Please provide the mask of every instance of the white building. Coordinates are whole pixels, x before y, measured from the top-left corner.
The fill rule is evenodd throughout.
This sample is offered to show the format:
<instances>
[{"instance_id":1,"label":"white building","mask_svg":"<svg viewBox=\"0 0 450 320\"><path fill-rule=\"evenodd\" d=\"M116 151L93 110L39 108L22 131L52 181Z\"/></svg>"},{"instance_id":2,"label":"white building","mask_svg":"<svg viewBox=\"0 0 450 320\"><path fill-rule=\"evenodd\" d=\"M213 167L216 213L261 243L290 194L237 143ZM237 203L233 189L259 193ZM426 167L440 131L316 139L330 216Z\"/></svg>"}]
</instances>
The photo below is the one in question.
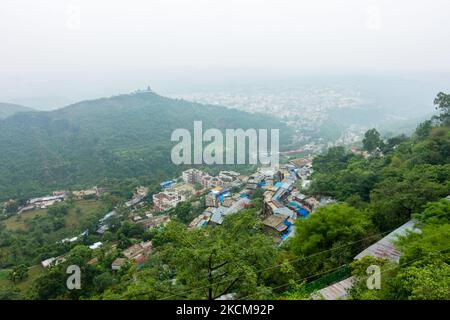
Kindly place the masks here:
<instances>
[{"instance_id":1,"label":"white building","mask_svg":"<svg viewBox=\"0 0 450 320\"><path fill-rule=\"evenodd\" d=\"M180 202L185 200L185 196L177 192L171 191L163 191L152 196L153 200L154 209L157 211L164 211L173 208Z\"/></svg>"}]
</instances>

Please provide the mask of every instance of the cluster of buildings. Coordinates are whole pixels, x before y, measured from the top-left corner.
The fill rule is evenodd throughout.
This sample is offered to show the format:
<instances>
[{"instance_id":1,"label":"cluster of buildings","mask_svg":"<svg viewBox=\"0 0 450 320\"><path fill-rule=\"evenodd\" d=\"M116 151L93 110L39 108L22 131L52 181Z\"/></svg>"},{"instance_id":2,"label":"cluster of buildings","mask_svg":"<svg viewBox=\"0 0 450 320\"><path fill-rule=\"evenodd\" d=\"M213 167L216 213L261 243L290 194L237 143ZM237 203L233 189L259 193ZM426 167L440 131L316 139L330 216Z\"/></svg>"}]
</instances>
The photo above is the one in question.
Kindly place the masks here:
<instances>
[{"instance_id":1,"label":"cluster of buildings","mask_svg":"<svg viewBox=\"0 0 450 320\"><path fill-rule=\"evenodd\" d=\"M154 216L150 213L147 213L145 219L139 219L135 222L142 225L146 229L158 228L158 227L166 225L171 220L169 215L160 215Z\"/></svg>"},{"instance_id":2,"label":"cluster of buildings","mask_svg":"<svg viewBox=\"0 0 450 320\"><path fill-rule=\"evenodd\" d=\"M89 189L74 191L65 191L63 190L53 191L51 195L29 199L24 206L20 206L17 213L20 214L37 209L46 209L51 206L55 204L63 201L67 199L71 195L74 199L79 200L85 199L91 197L98 197L103 193L108 192L106 188L93 187Z\"/></svg>"},{"instance_id":3,"label":"cluster of buildings","mask_svg":"<svg viewBox=\"0 0 450 320\"><path fill-rule=\"evenodd\" d=\"M123 257L119 257L114 260L111 265L111 270L119 270L129 261L133 261L139 264L142 264L147 256L150 255L153 249L152 242L147 240L146 242L142 242L135 244L124 250L122 252Z\"/></svg>"},{"instance_id":4,"label":"cluster of buildings","mask_svg":"<svg viewBox=\"0 0 450 320\"><path fill-rule=\"evenodd\" d=\"M359 155L365 157L363 158L368 158L370 156L369 152L361 150L358 148L354 146L353 145L350 149L350 152L356 155Z\"/></svg>"},{"instance_id":5,"label":"cluster of buildings","mask_svg":"<svg viewBox=\"0 0 450 320\"><path fill-rule=\"evenodd\" d=\"M290 167L286 165L276 172L270 171L263 172L257 177L258 182L257 186L264 190L262 208L263 224L267 232L271 234L280 242L285 239L294 234L294 224L297 217L297 212L286 206L285 203L292 193L294 189L294 182L298 179L297 170L294 166Z\"/></svg>"},{"instance_id":6,"label":"cluster of buildings","mask_svg":"<svg viewBox=\"0 0 450 320\"><path fill-rule=\"evenodd\" d=\"M64 201L68 196L68 194L64 192L54 192L53 195L49 196L34 198L28 200L25 206L19 208L18 210L18 214L37 209L45 209L55 204L56 203Z\"/></svg>"},{"instance_id":7,"label":"cluster of buildings","mask_svg":"<svg viewBox=\"0 0 450 320\"><path fill-rule=\"evenodd\" d=\"M73 191L71 192L75 200L80 200L92 197L97 197L106 192L107 192L107 189L105 188L100 188L96 186L95 187L88 189Z\"/></svg>"},{"instance_id":8,"label":"cluster of buildings","mask_svg":"<svg viewBox=\"0 0 450 320\"><path fill-rule=\"evenodd\" d=\"M189 183L198 183L203 184L203 186L211 189L205 197L205 203L206 209L188 225L190 229L207 225L221 225L227 215L231 215L236 213L241 210L246 208L252 204L247 194L243 193L238 193L232 194L232 189L235 187L240 187L247 181L248 177L244 176L237 172L231 171L221 171L218 176L212 178L215 183L210 184L211 176L195 169L191 169L184 172L183 179Z\"/></svg>"},{"instance_id":9,"label":"cluster of buildings","mask_svg":"<svg viewBox=\"0 0 450 320\"><path fill-rule=\"evenodd\" d=\"M232 171L222 171L216 176L212 176L198 169L188 169L183 172L181 178L183 182L177 184L175 180L169 180L161 183L161 187L165 189L163 191L153 195L153 205L155 211L165 211L175 207L180 202L188 200L193 194L202 192L212 188L216 190L228 189L242 184L242 177L240 173ZM201 186L201 190L195 190L196 185Z\"/></svg>"},{"instance_id":10,"label":"cluster of buildings","mask_svg":"<svg viewBox=\"0 0 450 320\"><path fill-rule=\"evenodd\" d=\"M190 223L189 228L201 227L207 225L219 225L223 223L225 217L235 213L251 205L250 197L259 189L263 190L262 218L266 231L273 235L280 243L293 234L295 228L294 224L296 219L308 217L310 213L324 205L335 201L329 198L317 199L306 195L301 192L309 187L310 179L312 172L312 158L298 158L280 167L261 167L253 174L248 177L241 176L238 172L221 172L217 178L222 181L228 178L227 184L214 185L205 199L206 210L197 217ZM208 185L209 179L204 180L207 175L197 169L191 169L183 172L183 180L189 183L196 183ZM243 187L239 193L232 194L230 183Z\"/></svg>"},{"instance_id":11,"label":"cluster of buildings","mask_svg":"<svg viewBox=\"0 0 450 320\"><path fill-rule=\"evenodd\" d=\"M160 212L168 210L175 207L179 203L186 200L188 198L185 194L178 192L174 190L164 190L164 191L157 193L152 196L153 200L153 206L155 211L160 211Z\"/></svg>"},{"instance_id":12,"label":"cluster of buildings","mask_svg":"<svg viewBox=\"0 0 450 320\"><path fill-rule=\"evenodd\" d=\"M283 241L294 234L295 228L294 224L296 219L301 218L306 218L312 212L321 206L334 202L332 198L322 198L319 200L314 197L307 196L301 192L308 188L312 170L311 168L312 158L299 158L279 168L261 168L254 174L250 176L243 192L250 195L260 188L263 190L263 198L262 209L263 223L267 231L274 236L279 243Z\"/></svg>"},{"instance_id":13,"label":"cluster of buildings","mask_svg":"<svg viewBox=\"0 0 450 320\"><path fill-rule=\"evenodd\" d=\"M174 95L179 98L202 103L222 105L253 113L265 113L278 118L285 122L291 127L296 128L294 138L296 143L303 145L303 151L314 155L325 149L331 144L347 144L361 140L364 133L368 128L353 125L347 126L341 130L342 136L334 138L325 138L321 133L327 120L340 108L351 108L360 107L365 103L361 96L361 92L350 88L322 87L305 87L297 88L268 88L238 92L202 92Z\"/></svg>"},{"instance_id":14,"label":"cluster of buildings","mask_svg":"<svg viewBox=\"0 0 450 320\"><path fill-rule=\"evenodd\" d=\"M117 216L118 216L118 212L115 210L108 212L105 216L100 219L99 218L99 223L98 228L96 232L99 234L104 234L108 229L109 231L109 226L108 222L112 217Z\"/></svg>"},{"instance_id":15,"label":"cluster of buildings","mask_svg":"<svg viewBox=\"0 0 450 320\"><path fill-rule=\"evenodd\" d=\"M232 187L225 187L217 186L211 190L205 199L206 210L191 222L189 226L190 228L201 227L205 225L219 225L223 223L225 217L235 213L251 205L250 198L257 189L262 188L266 190L271 190L276 191L278 184L285 178L285 174L279 170L272 168L260 168L257 172L248 177L238 176L236 174L234 181L239 181L241 186L245 183L243 189L240 193L232 194L231 191ZM286 172L286 175L288 176L292 173Z\"/></svg>"},{"instance_id":16,"label":"cluster of buildings","mask_svg":"<svg viewBox=\"0 0 450 320\"><path fill-rule=\"evenodd\" d=\"M86 230L77 236L70 238L65 238L60 241L60 243L67 243L65 242L72 243L78 241L80 239L81 239L88 234L88 230Z\"/></svg>"},{"instance_id":17,"label":"cluster of buildings","mask_svg":"<svg viewBox=\"0 0 450 320\"><path fill-rule=\"evenodd\" d=\"M63 255L61 256L55 257L51 257L42 261L41 262L41 266L44 268L49 268L49 267L58 265L58 264L63 262L66 260L64 256ZM103 243L101 242L96 242L89 246L88 247L89 249L94 250L95 250L103 246ZM60 241L63 242L68 242L66 241ZM74 241L70 241L72 242L76 241L75 239Z\"/></svg>"},{"instance_id":18,"label":"cluster of buildings","mask_svg":"<svg viewBox=\"0 0 450 320\"><path fill-rule=\"evenodd\" d=\"M204 189L218 187L223 187L232 183L237 180L241 177L240 173L232 171L221 171L218 176L212 176L200 170L194 169L188 169L182 173L182 178L185 183L193 184L197 184L201 185Z\"/></svg>"},{"instance_id":19,"label":"cluster of buildings","mask_svg":"<svg viewBox=\"0 0 450 320\"><path fill-rule=\"evenodd\" d=\"M153 249L152 241L145 241L133 245L129 247L121 252L122 257L118 257L112 262L111 267L112 270L117 270L121 269L124 265L131 261L136 263L141 264L145 261L145 258L151 254ZM65 256L59 256L57 257L52 257L41 261L41 266L45 268L49 268L65 261ZM103 242L96 242L88 247L92 250L96 250L103 246ZM96 256L87 263L89 264L94 264L98 262L98 258ZM112 251L118 247L116 245L112 245Z\"/></svg>"},{"instance_id":20,"label":"cluster of buildings","mask_svg":"<svg viewBox=\"0 0 450 320\"><path fill-rule=\"evenodd\" d=\"M163 191L153 195L153 210L145 212L145 216L133 210L130 217L134 223L142 225L146 229L157 228L166 224L171 220L169 214L153 215L154 211L162 212L175 207L179 202L188 200L194 193L202 193L209 189L209 193L205 195L205 210L188 225L190 229L197 228L207 225L221 225L226 217L255 204L250 199L254 192L259 189L263 190L263 202L262 207L263 223L267 231L273 234L280 242L294 233L294 221L300 217L306 217L313 211L324 204L324 199L318 200L300 193L297 181L308 181L311 173L311 159L296 159L280 168L263 167L253 174L247 177L233 171L222 171L216 176L212 176L200 170L190 169L183 172L180 178L166 181L161 184ZM112 264L112 270L118 270L129 261L142 263L147 255L151 253L152 247L151 242L143 242L134 245L122 252L122 257L117 258ZM27 203L31 205L49 205L57 201L63 201L69 194L63 191L54 192L52 196L32 199ZM138 187L135 191L132 198L124 204L126 208L136 209L148 194L148 188ZM112 218L120 215L116 208L104 215L98 222L97 234L102 235L110 228ZM101 194L105 189L95 187L90 189L71 192L78 199ZM62 260L61 257L45 259L41 264L47 266ZM60 242L75 242L87 233L83 233L75 237L64 239ZM93 250L100 248L104 244L100 241L88 246ZM198 190L198 184L203 188Z\"/></svg>"},{"instance_id":21,"label":"cluster of buildings","mask_svg":"<svg viewBox=\"0 0 450 320\"><path fill-rule=\"evenodd\" d=\"M139 215L134 213L130 216L134 222L143 225L147 229L158 227L164 225L170 221L170 215L160 215L154 216L151 211L147 211L144 216ZM144 198L148 195L148 188L144 187L138 187L135 191L132 199L125 203L125 207L129 208L138 206L138 205L143 203ZM105 233L110 227L110 222L111 218L115 217L120 215L117 210L113 210L100 219L99 220L98 228L96 232L101 235ZM156 210L159 211L165 211L163 210Z\"/></svg>"},{"instance_id":22,"label":"cluster of buildings","mask_svg":"<svg viewBox=\"0 0 450 320\"><path fill-rule=\"evenodd\" d=\"M207 197L207 199L212 197L216 199L211 206L209 206L197 217L189 224L189 228L191 229L208 225L221 225L223 222L226 216L234 214L241 210L246 208L252 204L249 198L245 196L241 196L239 193L232 195L228 192L224 194L217 193L217 189L213 189Z\"/></svg>"},{"instance_id":23,"label":"cluster of buildings","mask_svg":"<svg viewBox=\"0 0 450 320\"><path fill-rule=\"evenodd\" d=\"M63 256L59 256L57 257L51 257L42 261L41 262L41 266L44 268L48 268L51 266L52 266L56 265L65 261L65 259Z\"/></svg>"},{"instance_id":24,"label":"cluster of buildings","mask_svg":"<svg viewBox=\"0 0 450 320\"><path fill-rule=\"evenodd\" d=\"M136 189L132 197L129 201L125 202L125 206L129 208L137 205L141 203L148 194L148 188L146 187L141 186L137 188Z\"/></svg>"}]
</instances>

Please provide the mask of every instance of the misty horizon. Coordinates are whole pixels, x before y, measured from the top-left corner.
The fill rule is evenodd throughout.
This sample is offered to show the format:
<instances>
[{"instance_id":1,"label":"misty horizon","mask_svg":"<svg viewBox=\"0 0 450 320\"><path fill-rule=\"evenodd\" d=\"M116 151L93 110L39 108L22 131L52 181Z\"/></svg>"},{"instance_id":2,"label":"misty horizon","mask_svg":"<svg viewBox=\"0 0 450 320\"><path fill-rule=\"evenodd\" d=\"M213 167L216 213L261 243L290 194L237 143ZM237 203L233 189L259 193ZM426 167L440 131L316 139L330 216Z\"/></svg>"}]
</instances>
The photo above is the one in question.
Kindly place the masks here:
<instances>
[{"instance_id":1,"label":"misty horizon","mask_svg":"<svg viewBox=\"0 0 450 320\"><path fill-rule=\"evenodd\" d=\"M410 93L410 100L427 102L428 107L432 105L432 99L437 92L448 90L441 84L450 83L450 73L426 72L388 72L382 73L378 72L342 73L331 72L327 73L310 71L302 73L286 72L287 73L261 70L252 70L243 74L239 74L239 70L219 70L212 72L197 69L180 71L172 70L163 71L157 74L153 71L143 72L115 72L111 70L106 74L97 75L87 80L83 80L81 76L77 78L72 78L67 82L56 79L47 79L41 83L18 86L10 90L3 90L0 94L0 103L9 103L21 105L44 111L58 109L81 101L126 94L149 87L156 93L166 96L181 96L186 94L199 93L225 92L232 93L274 91L282 89L290 89L294 90L312 87L336 87L382 93L386 93L386 99L391 94L399 95Z\"/></svg>"},{"instance_id":2,"label":"misty horizon","mask_svg":"<svg viewBox=\"0 0 450 320\"><path fill-rule=\"evenodd\" d=\"M396 77L420 79L422 74L443 77L437 82L448 83L450 78L450 45L445 39L450 39L449 2L441 0L428 2L422 0L390 2L379 0L316 1L312 2L300 1L201 1L187 2L179 0L130 1L126 3L113 1L51 1L4 0L0 5L0 34L2 41L2 51L0 83L0 102L16 103L44 110L59 108L78 101L129 92L149 85L162 94L225 89L234 86L277 86L286 81L288 87L292 79L322 77L329 74L344 77L351 75L392 75Z\"/></svg>"}]
</instances>

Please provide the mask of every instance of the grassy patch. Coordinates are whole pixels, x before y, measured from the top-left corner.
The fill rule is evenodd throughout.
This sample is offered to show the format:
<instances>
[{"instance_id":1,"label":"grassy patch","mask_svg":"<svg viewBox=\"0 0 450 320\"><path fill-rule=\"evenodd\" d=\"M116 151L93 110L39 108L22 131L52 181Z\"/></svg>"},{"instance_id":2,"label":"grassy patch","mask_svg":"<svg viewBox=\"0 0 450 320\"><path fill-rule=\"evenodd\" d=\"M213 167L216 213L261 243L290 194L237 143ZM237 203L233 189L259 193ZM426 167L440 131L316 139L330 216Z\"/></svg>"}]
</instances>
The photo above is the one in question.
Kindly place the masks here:
<instances>
[{"instance_id":1,"label":"grassy patch","mask_svg":"<svg viewBox=\"0 0 450 320\"><path fill-rule=\"evenodd\" d=\"M22 293L24 293L28 291L32 284L35 279L36 279L43 274L44 270L41 265L37 265L30 267L28 271L28 277L25 279L17 283L14 283L8 279L8 275L10 271L10 270L6 269L0 270L0 287L9 286L14 286L20 289Z\"/></svg>"},{"instance_id":2,"label":"grassy patch","mask_svg":"<svg viewBox=\"0 0 450 320\"><path fill-rule=\"evenodd\" d=\"M25 230L26 226L25 221L32 219L38 216L42 216L47 214L47 210L45 209L40 209L25 213L24 213L20 215L15 215L10 217L2 222L2 224L4 224L6 228L13 231L20 230Z\"/></svg>"},{"instance_id":3,"label":"grassy patch","mask_svg":"<svg viewBox=\"0 0 450 320\"><path fill-rule=\"evenodd\" d=\"M77 228L80 224L80 218L86 219L94 215L101 206L100 202L96 200L81 200L77 201L75 207L70 209L66 217L66 228ZM77 212L77 207L80 211L79 215Z\"/></svg>"},{"instance_id":4,"label":"grassy patch","mask_svg":"<svg viewBox=\"0 0 450 320\"><path fill-rule=\"evenodd\" d=\"M75 207L70 209L66 217L66 229L74 229L78 227L80 223L80 219L84 219L88 218L94 214L101 207L101 203L96 200L81 200L75 202ZM39 209L33 211L13 216L1 222L8 230L15 231L22 230L26 230L26 221L33 219L34 217L47 215L48 211L47 209ZM81 210L79 215L77 209Z\"/></svg>"},{"instance_id":5,"label":"grassy patch","mask_svg":"<svg viewBox=\"0 0 450 320\"><path fill-rule=\"evenodd\" d=\"M8 280L8 275L10 271L9 269L4 269L0 270L0 287L2 283L2 281L7 280Z\"/></svg>"}]
</instances>

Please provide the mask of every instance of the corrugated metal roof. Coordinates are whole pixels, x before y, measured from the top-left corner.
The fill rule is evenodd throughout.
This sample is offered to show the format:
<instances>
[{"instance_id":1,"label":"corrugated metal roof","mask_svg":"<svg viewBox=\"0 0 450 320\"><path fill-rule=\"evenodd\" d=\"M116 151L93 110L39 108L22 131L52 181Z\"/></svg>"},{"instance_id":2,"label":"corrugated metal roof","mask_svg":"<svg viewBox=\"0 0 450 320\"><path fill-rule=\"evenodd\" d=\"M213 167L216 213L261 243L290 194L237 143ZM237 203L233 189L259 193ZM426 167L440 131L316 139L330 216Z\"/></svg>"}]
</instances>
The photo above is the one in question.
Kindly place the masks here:
<instances>
[{"instance_id":1,"label":"corrugated metal roof","mask_svg":"<svg viewBox=\"0 0 450 320\"><path fill-rule=\"evenodd\" d=\"M421 231L414 227L415 221L411 220L399 227L377 242L364 250L355 257L355 259L360 259L366 256L370 256L387 259L398 263L400 258L401 253L395 248L394 244L400 235L401 236L406 235L408 231L419 232ZM320 290L311 297L316 300L323 299L329 300L346 299L348 295L348 291L352 286L355 281L355 277L350 277Z\"/></svg>"},{"instance_id":2,"label":"corrugated metal roof","mask_svg":"<svg viewBox=\"0 0 450 320\"><path fill-rule=\"evenodd\" d=\"M287 217L283 215L269 215L263 222L263 224L270 227L275 228L281 224L285 225L284 224L283 222L287 219ZM286 228L288 227L286 226L285 226Z\"/></svg>"},{"instance_id":3,"label":"corrugated metal roof","mask_svg":"<svg viewBox=\"0 0 450 320\"><path fill-rule=\"evenodd\" d=\"M321 299L330 300L340 300L347 299L348 295L348 291L353 285L356 280L354 277L349 277L339 282L327 287L320 290L311 297L315 300L323 300Z\"/></svg>"},{"instance_id":4,"label":"corrugated metal roof","mask_svg":"<svg viewBox=\"0 0 450 320\"><path fill-rule=\"evenodd\" d=\"M290 209L286 207L279 207L281 208L276 208L273 213L276 214L283 215L289 217L295 217L296 215L296 213Z\"/></svg>"},{"instance_id":5,"label":"corrugated metal roof","mask_svg":"<svg viewBox=\"0 0 450 320\"><path fill-rule=\"evenodd\" d=\"M214 208L213 211L213 213L211 217L210 221L215 223L218 224L222 224L224 219L224 212L222 210L218 208Z\"/></svg>"},{"instance_id":6,"label":"corrugated metal roof","mask_svg":"<svg viewBox=\"0 0 450 320\"><path fill-rule=\"evenodd\" d=\"M398 238L400 236L406 235L408 231L418 231L414 227L415 222L412 220L410 220L374 244L364 250L355 257L355 259L360 259L366 256L371 256L379 258L384 258L395 262L399 262L401 253L395 248L394 243Z\"/></svg>"}]
</instances>

